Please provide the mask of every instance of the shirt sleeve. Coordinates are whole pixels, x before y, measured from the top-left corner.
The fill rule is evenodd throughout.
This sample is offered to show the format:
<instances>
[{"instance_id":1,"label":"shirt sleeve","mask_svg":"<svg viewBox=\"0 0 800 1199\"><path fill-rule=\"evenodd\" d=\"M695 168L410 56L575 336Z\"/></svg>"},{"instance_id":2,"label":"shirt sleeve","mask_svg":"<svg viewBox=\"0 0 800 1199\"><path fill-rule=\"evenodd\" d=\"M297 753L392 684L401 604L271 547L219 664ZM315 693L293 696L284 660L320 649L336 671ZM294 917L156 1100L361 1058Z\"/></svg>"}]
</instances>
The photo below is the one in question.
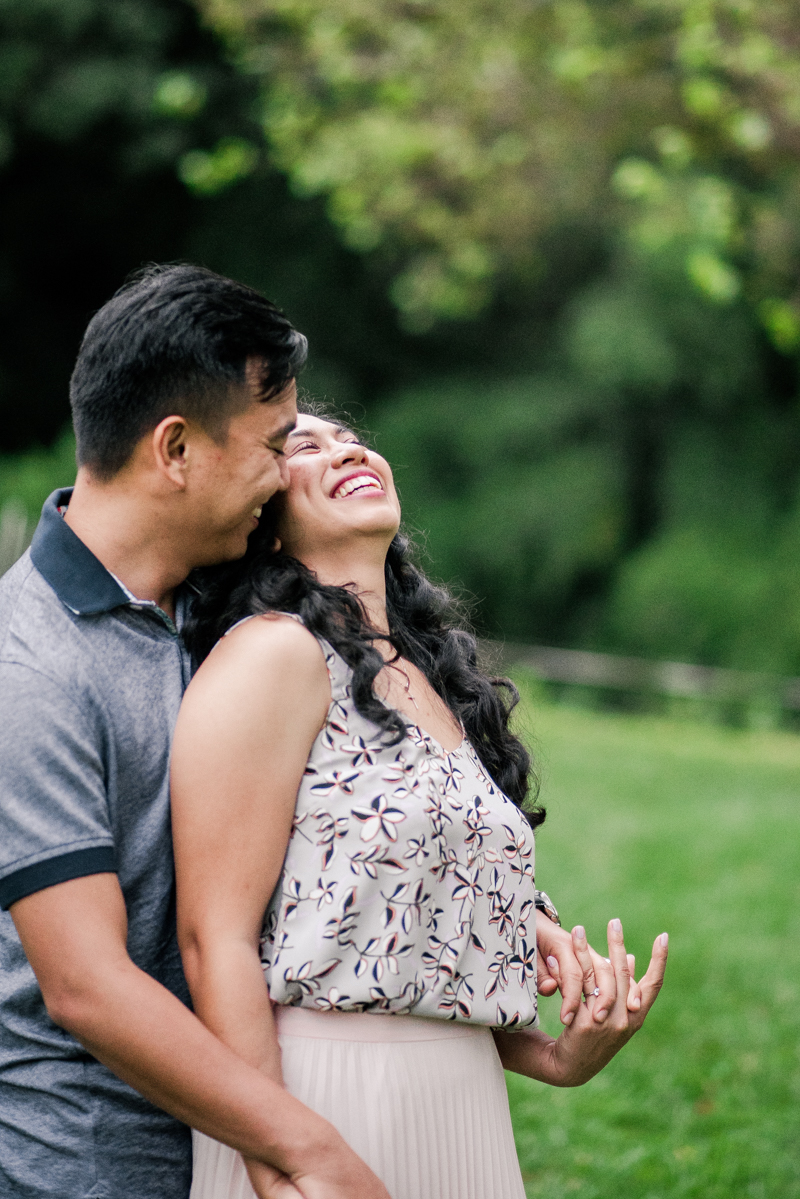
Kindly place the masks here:
<instances>
[{"instance_id":1,"label":"shirt sleeve","mask_svg":"<svg viewBox=\"0 0 800 1199\"><path fill-rule=\"evenodd\" d=\"M29 666L5 662L0 664L0 907L7 909L12 903L43 888L78 877L116 870L114 840L110 824L102 749L105 740L101 716L91 704L80 705L62 685Z\"/></svg>"}]
</instances>

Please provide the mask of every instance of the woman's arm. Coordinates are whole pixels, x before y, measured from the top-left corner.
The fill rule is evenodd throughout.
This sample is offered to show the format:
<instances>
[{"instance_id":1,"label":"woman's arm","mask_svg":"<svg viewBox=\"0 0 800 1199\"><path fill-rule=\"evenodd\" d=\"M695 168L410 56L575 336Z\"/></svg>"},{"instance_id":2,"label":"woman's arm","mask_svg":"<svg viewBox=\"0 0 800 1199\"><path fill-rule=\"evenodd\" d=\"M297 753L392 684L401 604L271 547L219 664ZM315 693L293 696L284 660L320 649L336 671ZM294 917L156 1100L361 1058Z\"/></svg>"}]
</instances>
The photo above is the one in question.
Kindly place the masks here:
<instances>
[{"instance_id":1,"label":"woman's arm","mask_svg":"<svg viewBox=\"0 0 800 1199\"><path fill-rule=\"evenodd\" d=\"M630 962L625 949L622 927L618 920L612 920L608 927L609 959L616 979L615 998L606 1018L600 1024L593 1016L595 1006L608 1001L602 996L590 996L558 1038L554 1039L538 1029L511 1033L495 1032L495 1042L504 1068L555 1086L569 1087L584 1084L604 1067L642 1025L662 986L668 952L668 935L662 934L656 939L647 973L634 987L640 1001L636 1010L629 1010ZM585 952L585 938L573 930L577 957Z\"/></svg>"},{"instance_id":2,"label":"woman's arm","mask_svg":"<svg viewBox=\"0 0 800 1199\"><path fill-rule=\"evenodd\" d=\"M197 1016L239 1057L281 1083L280 1057L269 997L259 959L258 944L266 908L279 878L289 838L297 793L313 741L323 725L330 700L330 686L322 652L315 638L298 623L284 616L253 619L222 641L202 665L186 693L176 726L172 762L172 809L178 900L178 935L185 970Z\"/></svg>"}]
</instances>

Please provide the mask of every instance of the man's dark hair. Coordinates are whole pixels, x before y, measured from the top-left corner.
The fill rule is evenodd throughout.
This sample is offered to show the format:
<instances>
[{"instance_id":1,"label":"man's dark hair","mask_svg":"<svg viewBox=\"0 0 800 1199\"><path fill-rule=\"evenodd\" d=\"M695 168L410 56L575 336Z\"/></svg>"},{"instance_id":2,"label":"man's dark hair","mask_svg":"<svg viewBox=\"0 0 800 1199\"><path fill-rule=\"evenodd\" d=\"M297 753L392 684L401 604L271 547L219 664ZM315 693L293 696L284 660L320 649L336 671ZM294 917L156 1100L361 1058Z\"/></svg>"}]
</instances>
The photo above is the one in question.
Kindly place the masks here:
<instances>
[{"instance_id":1,"label":"man's dark hair","mask_svg":"<svg viewBox=\"0 0 800 1199\"><path fill-rule=\"evenodd\" d=\"M245 383L247 359L260 358L264 363L259 395L265 402L277 396L296 375L306 359L307 342L276 306L251 288L195 265L151 265L134 274L92 319L86 330L71 380L70 393L79 462L100 479L111 479L129 460L140 438L174 411L196 421L213 436L223 440L229 418L242 403L240 387Z\"/></svg>"}]
</instances>

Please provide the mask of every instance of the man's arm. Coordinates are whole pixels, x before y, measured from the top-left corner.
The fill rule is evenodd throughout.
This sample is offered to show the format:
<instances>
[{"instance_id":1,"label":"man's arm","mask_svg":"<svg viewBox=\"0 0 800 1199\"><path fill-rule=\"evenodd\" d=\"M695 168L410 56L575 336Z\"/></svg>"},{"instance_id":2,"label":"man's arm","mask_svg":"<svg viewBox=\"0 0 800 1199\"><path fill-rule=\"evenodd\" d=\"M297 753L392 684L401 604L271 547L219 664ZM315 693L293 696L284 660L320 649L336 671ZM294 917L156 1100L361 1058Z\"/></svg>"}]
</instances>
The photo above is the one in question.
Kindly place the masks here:
<instances>
[{"instance_id":1,"label":"man's arm","mask_svg":"<svg viewBox=\"0 0 800 1199\"><path fill-rule=\"evenodd\" d=\"M174 996L132 962L126 950L127 922L124 900L115 874L97 874L49 887L17 901L10 910L29 961L37 977L49 1015L117 1075L158 1106L188 1124L258 1160L278 1168L305 1199L388 1199L384 1187L345 1143L332 1126L226 1047ZM287 1181L264 1184L262 1199L293 1193Z\"/></svg>"}]
</instances>

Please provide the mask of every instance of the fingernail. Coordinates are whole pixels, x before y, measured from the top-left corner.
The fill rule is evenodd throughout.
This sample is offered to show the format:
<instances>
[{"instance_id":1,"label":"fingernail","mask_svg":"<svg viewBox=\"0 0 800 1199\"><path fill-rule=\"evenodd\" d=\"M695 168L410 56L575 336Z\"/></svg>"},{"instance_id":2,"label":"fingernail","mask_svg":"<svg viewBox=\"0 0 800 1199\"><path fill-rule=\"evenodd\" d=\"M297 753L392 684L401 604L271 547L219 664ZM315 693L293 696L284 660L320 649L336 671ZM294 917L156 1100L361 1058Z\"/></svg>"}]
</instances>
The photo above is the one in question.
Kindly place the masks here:
<instances>
[{"instance_id":1,"label":"fingernail","mask_svg":"<svg viewBox=\"0 0 800 1199\"><path fill-rule=\"evenodd\" d=\"M569 1012L563 1019L563 1025L568 1026L573 1022L574 1016L574 1012Z\"/></svg>"},{"instance_id":2,"label":"fingernail","mask_svg":"<svg viewBox=\"0 0 800 1199\"><path fill-rule=\"evenodd\" d=\"M602 1022L606 1018L607 1014L607 1009L602 1009L594 1014L594 1019L598 1022Z\"/></svg>"},{"instance_id":3,"label":"fingernail","mask_svg":"<svg viewBox=\"0 0 800 1199\"><path fill-rule=\"evenodd\" d=\"M659 939L660 945L665 948L668 946L669 938L667 932L660 934Z\"/></svg>"},{"instance_id":4,"label":"fingernail","mask_svg":"<svg viewBox=\"0 0 800 1199\"><path fill-rule=\"evenodd\" d=\"M604 961L608 964L609 964L610 966L611 962L610 958L604 958Z\"/></svg>"},{"instance_id":5,"label":"fingernail","mask_svg":"<svg viewBox=\"0 0 800 1199\"><path fill-rule=\"evenodd\" d=\"M641 1006L641 1001L639 996L632 998L630 1006L633 1010L638 1010Z\"/></svg>"},{"instance_id":6,"label":"fingernail","mask_svg":"<svg viewBox=\"0 0 800 1199\"><path fill-rule=\"evenodd\" d=\"M582 940L586 939L585 927L578 925L572 930L577 939Z\"/></svg>"},{"instance_id":7,"label":"fingernail","mask_svg":"<svg viewBox=\"0 0 800 1199\"><path fill-rule=\"evenodd\" d=\"M546 960L548 967L551 971L558 968L558 961L553 956L547 956Z\"/></svg>"},{"instance_id":8,"label":"fingernail","mask_svg":"<svg viewBox=\"0 0 800 1199\"><path fill-rule=\"evenodd\" d=\"M610 923L613 931L618 934L622 934L622 927L621 922L618 918L614 918Z\"/></svg>"}]
</instances>

